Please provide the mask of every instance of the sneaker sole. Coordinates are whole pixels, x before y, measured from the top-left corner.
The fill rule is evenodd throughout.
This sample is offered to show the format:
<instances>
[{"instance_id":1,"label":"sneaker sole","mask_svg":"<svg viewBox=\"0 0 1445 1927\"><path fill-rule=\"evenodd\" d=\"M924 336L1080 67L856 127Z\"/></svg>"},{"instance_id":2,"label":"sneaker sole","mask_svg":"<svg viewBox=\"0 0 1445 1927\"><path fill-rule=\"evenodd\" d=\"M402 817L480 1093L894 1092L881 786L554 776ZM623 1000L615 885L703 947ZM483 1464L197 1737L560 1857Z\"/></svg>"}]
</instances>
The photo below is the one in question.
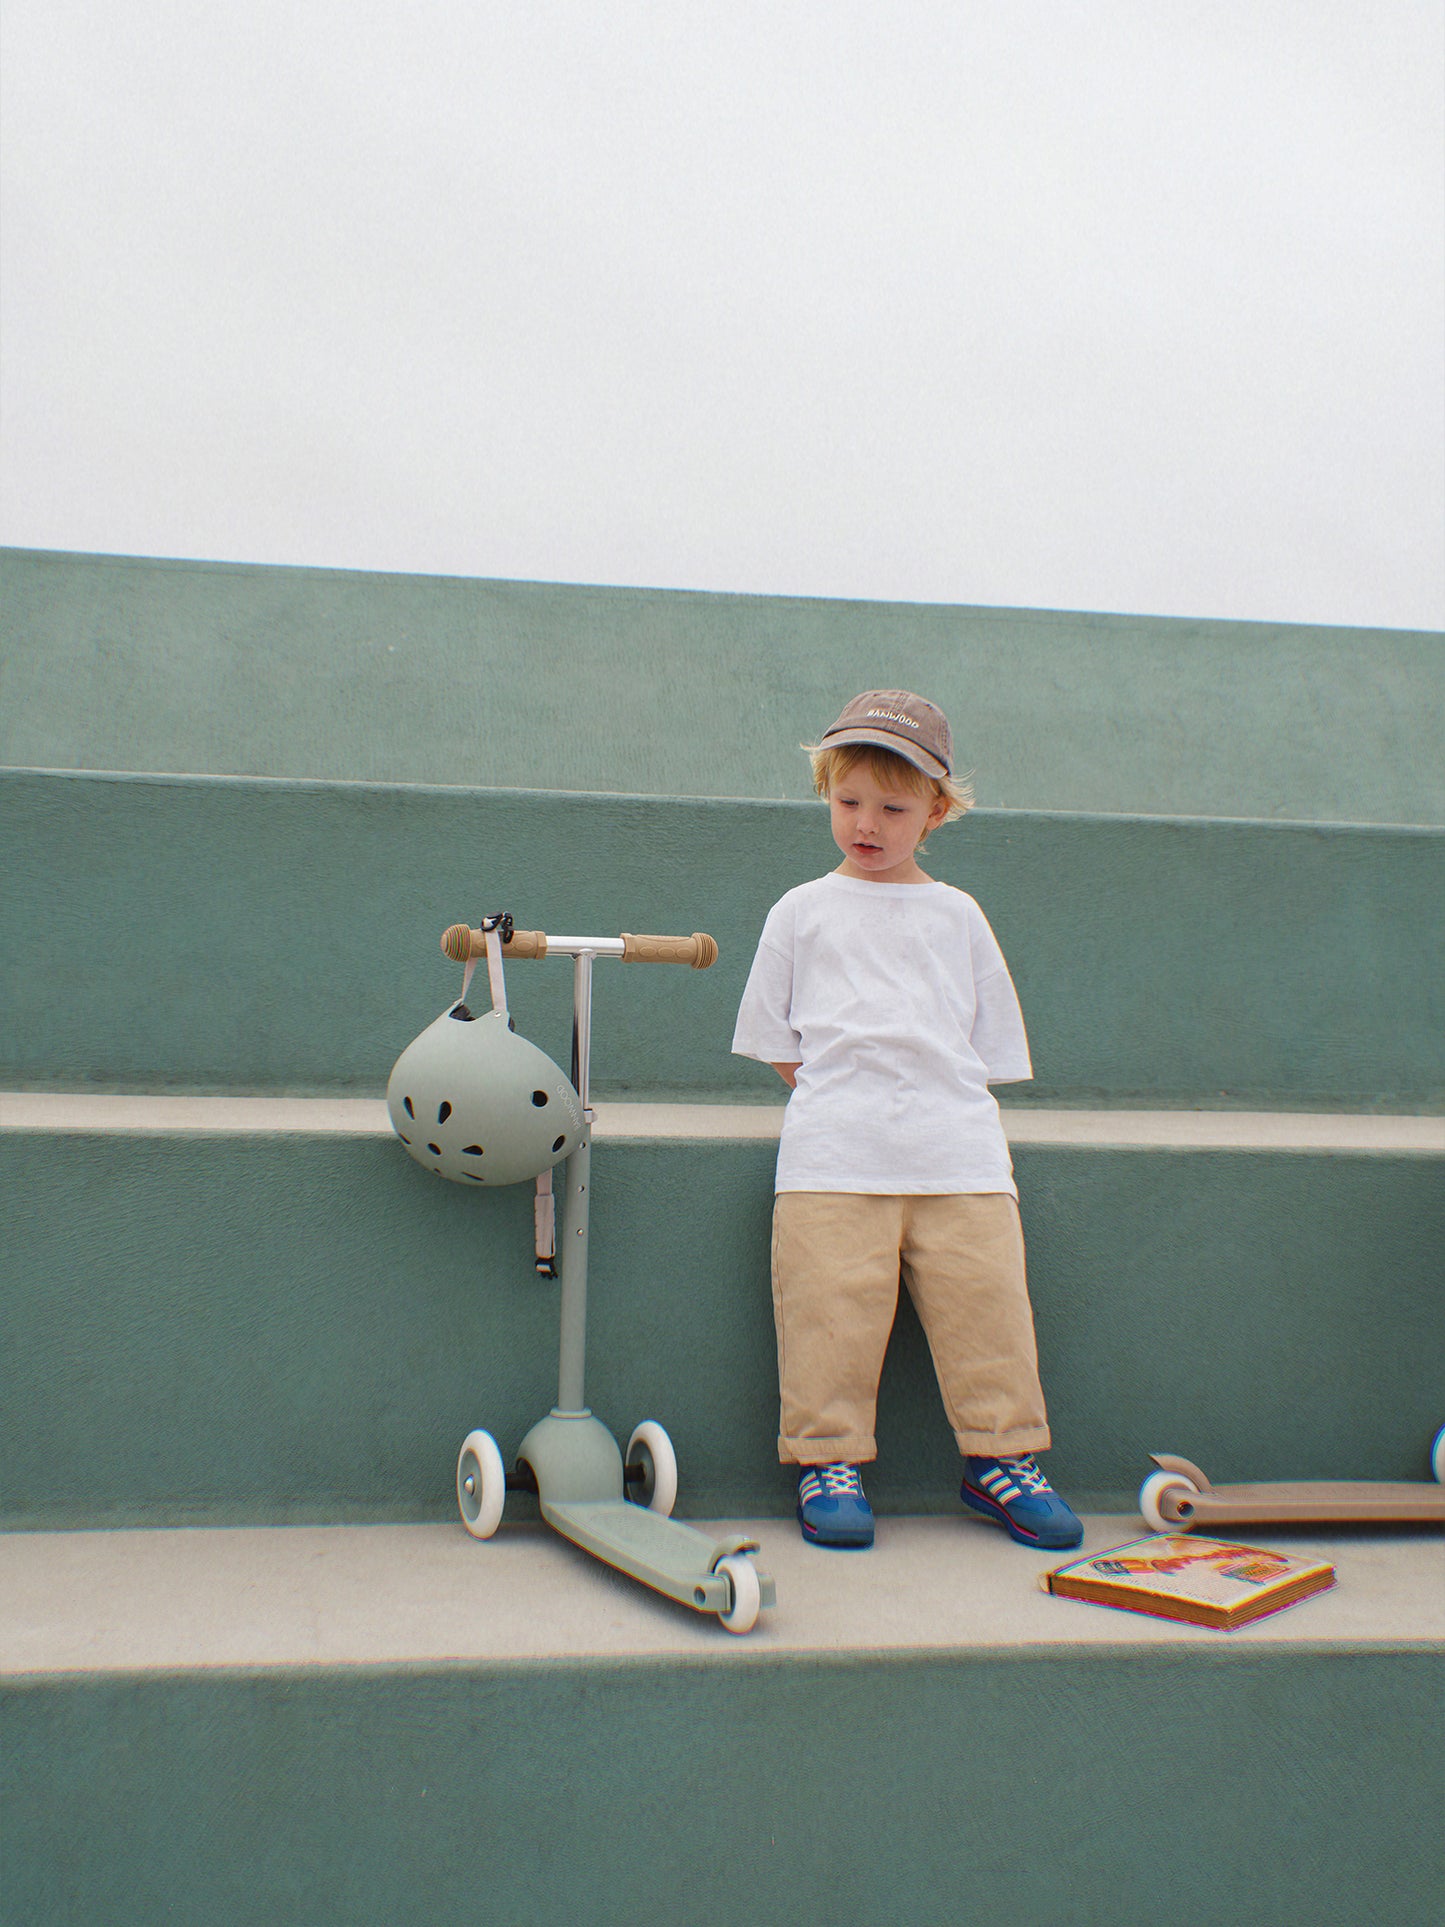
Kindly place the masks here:
<instances>
[{"instance_id":1,"label":"sneaker sole","mask_svg":"<svg viewBox=\"0 0 1445 1927\"><path fill-rule=\"evenodd\" d=\"M1049 1550L1067 1550L1082 1542L1082 1528L1063 1536L1032 1533L1016 1524L1002 1507L985 1493L966 1485L961 1488L960 1497L965 1504L982 1516L999 1525L1018 1543L1031 1547Z\"/></svg>"},{"instance_id":2,"label":"sneaker sole","mask_svg":"<svg viewBox=\"0 0 1445 1927\"><path fill-rule=\"evenodd\" d=\"M874 1533L870 1530L866 1535L825 1533L811 1527L798 1514L798 1521L803 1539L807 1543L827 1549L846 1550L859 1550L871 1548L874 1542Z\"/></svg>"}]
</instances>

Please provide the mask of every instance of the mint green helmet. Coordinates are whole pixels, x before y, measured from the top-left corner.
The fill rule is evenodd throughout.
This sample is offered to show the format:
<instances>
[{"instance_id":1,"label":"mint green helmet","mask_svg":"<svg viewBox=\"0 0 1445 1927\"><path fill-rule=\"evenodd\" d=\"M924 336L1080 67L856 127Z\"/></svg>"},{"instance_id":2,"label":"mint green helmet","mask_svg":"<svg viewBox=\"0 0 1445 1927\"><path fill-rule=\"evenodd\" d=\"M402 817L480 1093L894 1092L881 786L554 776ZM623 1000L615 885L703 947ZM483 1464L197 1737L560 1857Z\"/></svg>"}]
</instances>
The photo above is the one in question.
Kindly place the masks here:
<instances>
[{"instance_id":1,"label":"mint green helmet","mask_svg":"<svg viewBox=\"0 0 1445 1927\"><path fill-rule=\"evenodd\" d=\"M416 1161L454 1182L503 1185L533 1180L571 1153L584 1132L581 1104L573 1085L545 1053L512 1030L505 1011L496 1009L476 1018L459 1002L428 1026L399 1056L388 1083L387 1104L392 1125Z\"/></svg>"}]
</instances>

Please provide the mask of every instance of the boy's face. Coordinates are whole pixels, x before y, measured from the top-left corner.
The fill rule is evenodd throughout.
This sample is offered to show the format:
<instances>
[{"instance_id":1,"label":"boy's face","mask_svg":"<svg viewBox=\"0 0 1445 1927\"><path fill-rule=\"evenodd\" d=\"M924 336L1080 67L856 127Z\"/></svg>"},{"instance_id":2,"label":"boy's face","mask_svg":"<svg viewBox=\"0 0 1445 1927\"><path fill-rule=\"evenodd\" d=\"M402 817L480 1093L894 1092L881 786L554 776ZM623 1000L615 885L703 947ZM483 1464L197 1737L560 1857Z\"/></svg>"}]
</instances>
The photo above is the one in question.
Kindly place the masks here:
<instances>
[{"instance_id":1,"label":"boy's face","mask_svg":"<svg viewBox=\"0 0 1445 1927\"><path fill-rule=\"evenodd\" d=\"M832 835L844 858L839 874L883 882L914 882L926 880L914 856L919 841L942 821L948 809L945 798L880 781L866 762L858 762L830 788L829 801Z\"/></svg>"}]
</instances>

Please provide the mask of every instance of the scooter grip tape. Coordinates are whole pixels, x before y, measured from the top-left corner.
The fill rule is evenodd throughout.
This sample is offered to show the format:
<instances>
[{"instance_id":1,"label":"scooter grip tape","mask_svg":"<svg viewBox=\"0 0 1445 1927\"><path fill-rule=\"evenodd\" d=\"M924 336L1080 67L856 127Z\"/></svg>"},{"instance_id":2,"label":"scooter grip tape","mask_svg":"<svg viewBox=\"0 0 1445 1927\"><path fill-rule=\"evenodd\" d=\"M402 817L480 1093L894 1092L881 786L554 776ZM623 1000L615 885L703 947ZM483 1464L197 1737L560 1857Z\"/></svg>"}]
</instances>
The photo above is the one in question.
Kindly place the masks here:
<instances>
[{"instance_id":1,"label":"scooter grip tape","mask_svg":"<svg viewBox=\"0 0 1445 1927\"><path fill-rule=\"evenodd\" d=\"M485 934L462 923L451 926L442 934L441 947L444 954L454 962L464 963L474 958L480 959L486 956ZM504 943L505 959L539 959L547 956L547 940L544 932L514 930L510 940Z\"/></svg>"},{"instance_id":2,"label":"scooter grip tape","mask_svg":"<svg viewBox=\"0 0 1445 1927\"><path fill-rule=\"evenodd\" d=\"M703 933L695 933L690 937L633 934L623 932L623 962L634 961L687 964L696 969L706 969L717 959L718 947L713 937Z\"/></svg>"}]
</instances>

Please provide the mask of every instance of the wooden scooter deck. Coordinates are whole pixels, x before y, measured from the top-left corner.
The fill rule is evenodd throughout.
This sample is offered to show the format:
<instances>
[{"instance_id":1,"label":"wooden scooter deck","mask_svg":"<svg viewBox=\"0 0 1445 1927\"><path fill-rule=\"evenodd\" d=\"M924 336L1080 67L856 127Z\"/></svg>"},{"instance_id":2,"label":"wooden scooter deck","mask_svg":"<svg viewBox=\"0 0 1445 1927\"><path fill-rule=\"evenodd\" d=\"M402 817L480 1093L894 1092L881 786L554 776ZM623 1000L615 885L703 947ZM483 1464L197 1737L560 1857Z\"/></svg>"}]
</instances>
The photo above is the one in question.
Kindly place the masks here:
<instances>
[{"instance_id":1,"label":"wooden scooter deck","mask_svg":"<svg viewBox=\"0 0 1445 1927\"><path fill-rule=\"evenodd\" d=\"M1186 1459L1166 1454L1150 1455L1161 1471L1179 1473L1198 1489L1193 1495L1164 1494L1158 1502L1166 1519L1175 1509L1182 1529L1241 1524L1388 1523L1445 1525L1445 1486L1429 1482L1328 1481L1248 1484L1214 1487L1202 1471Z\"/></svg>"}]
</instances>

